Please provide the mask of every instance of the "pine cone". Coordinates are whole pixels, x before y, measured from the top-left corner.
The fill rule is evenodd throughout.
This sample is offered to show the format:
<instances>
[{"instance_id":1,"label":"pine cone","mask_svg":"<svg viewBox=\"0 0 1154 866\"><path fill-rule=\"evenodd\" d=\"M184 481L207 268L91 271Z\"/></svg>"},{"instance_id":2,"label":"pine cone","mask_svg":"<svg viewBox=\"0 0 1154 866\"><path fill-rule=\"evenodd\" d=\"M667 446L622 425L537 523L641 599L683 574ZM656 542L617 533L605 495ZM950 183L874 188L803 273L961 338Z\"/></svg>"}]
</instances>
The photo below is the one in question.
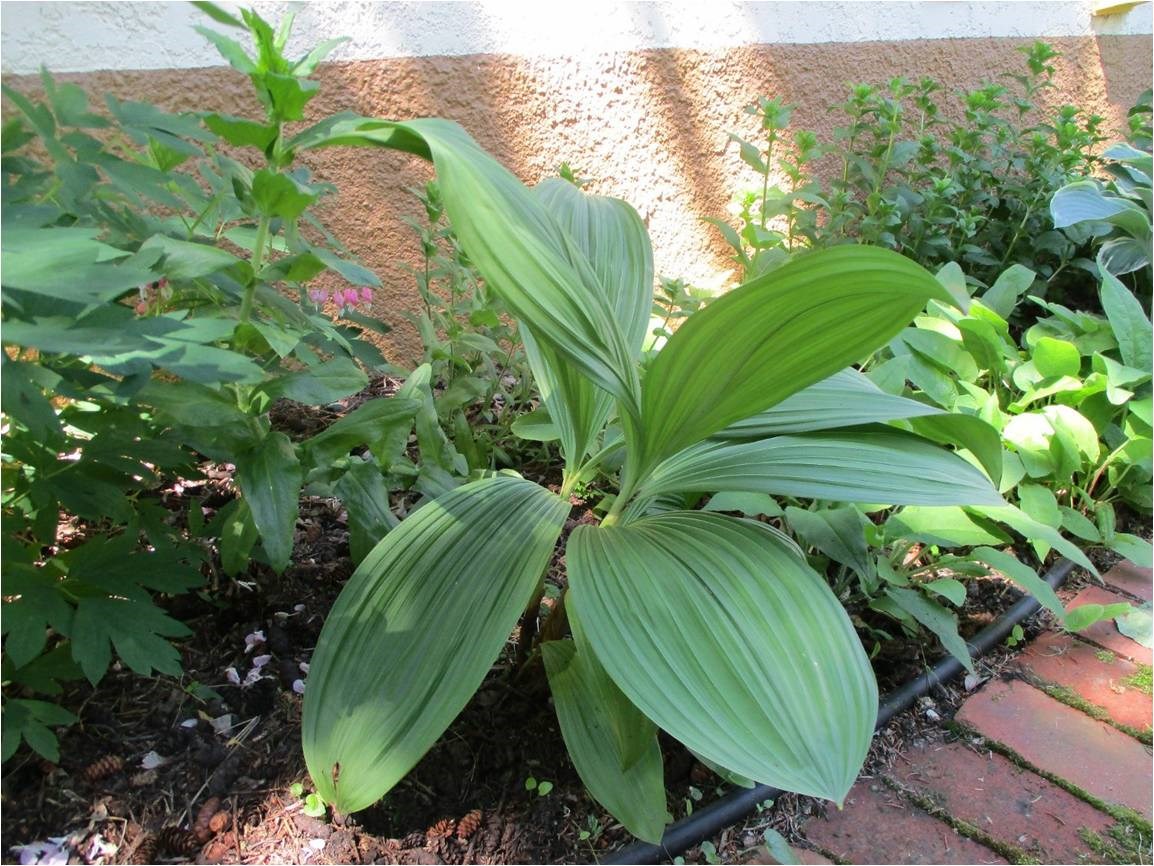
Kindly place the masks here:
<instances>
[{"instance_id":1,"label":"pine cone","mask_svg":"<svg viewBox=\"0 0 1154 866\"><path fill-rule=\"evenodd\" d=\"M201 806L193 823L193 833L202 844L208 841L214 834L210 827L211 821L220 808L221 801L219 797L214 796L207 799Z\"/></svg>"},{"instance_id":2,"label":"pine cone","mask_svg":"<svg viewBox=\"0 0 1154 866\"><path fill-rule=\"evenodd\" d=\"M434 853L440 849L445 840L453 834L456 827L456 823L452 818L447 818L439 821L426 831L426 840L425 847L427 851Z\"/></svg>"},{"instance_id":3,"label":"pine cone","mask_svg":"<svg viewBox=\"0 0 1154 866\"><path fill-rule=\"evenodd\" d=\"M456 831L457 837L462 840L467 840L475 833L481 822L483 815L481 809L474 809L465 815L458 823Z\"/></svg>"},{"instance_id":4,"label":"pine cone","mask_svg":"<svg viewBox=\"0 0 1154 866\"><path fill-rule=\"evenodd\" d=\"M201 847L201 843L193 832L181 828L177 826L169 826L161 830L156 837L157 853L165 853L171 856L181 856L185 857L194 855Z\"/></svg>"},{"instance_id":5,"label":"pine cone","mask_svg":"<svg viewBox=\"0 0 1154 866\"><path fill-rule=\"evenodd\" d=\"M222 810L213 815L209 823L209 829L213 835L228 829L232 821L231 813L227 810Z\"/></svg>"},{"instance_id":6,"label":"pine cone","mask_svg":"<svg viewBox=\"0 0 1154 866\"><path fill-rule=\"evenodd\" d=\"M85 768L83 775L90 782L96 782L118 773L123 769L124 763L122 757L115 755L105 755Z\"/></svg>"},{"instance_id":7,"label":"pine cone","mask_svg":"<svg viewBox=\"0 0 1154 866\"><path fill-rule=\"evenodd\" d=\"M146 834L134 852L129 862L133 864L152 864L156 862L159 849L158 840L156 836L151 834Z\"/></svg>"},{"instance_id":8,"label":"pine cone","mask_svg":"<svg viewBox=\"0 0 1154 866\"><path fill-rule=\"evenodd\" d=\"M400 840L400 847L403 849L423 848L427 840L425 834L418 832L414 832L408 834Z\"/></svg>"}]
</instances>

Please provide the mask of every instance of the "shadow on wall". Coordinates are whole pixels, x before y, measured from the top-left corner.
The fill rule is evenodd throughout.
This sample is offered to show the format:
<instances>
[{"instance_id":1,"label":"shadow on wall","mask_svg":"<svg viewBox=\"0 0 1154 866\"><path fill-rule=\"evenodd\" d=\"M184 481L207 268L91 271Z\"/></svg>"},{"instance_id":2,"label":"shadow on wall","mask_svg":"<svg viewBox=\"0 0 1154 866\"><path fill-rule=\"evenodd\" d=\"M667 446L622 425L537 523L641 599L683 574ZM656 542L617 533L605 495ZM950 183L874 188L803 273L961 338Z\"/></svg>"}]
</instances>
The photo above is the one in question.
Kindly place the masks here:
<instances>
[{"instance_id":1,"label":"shadow on wall","mask_svg":"<svg viewBox=\"0 0 1154 866\"><path fill-rule=\"evenodd\" d=\"M580 57L445 56L334 63L320 67L321 94L309 107L310 119L344 110L385 118L443 116L456 120L522 180L534 184L566 161L592 180L591 191L623 197L638 209L653 235L657 272L705 283L731 268L721 237L699 217L724 215L731 195L756 181L726 137L729 131L757 140L757 122L741 109L758 95L778 96L797 105L793 127L813 129L826 141L843 119L831 107L845 99L850 82L881 83L896 75L936 77L943 85L942 105L953 105L955 93L1023 67L1020 49L1032 39L948 39L914 42L753 46L705 51L655 49ZM308 155L305 161L321 179L337 184L341 194L320 211L331 231L384 280L373 312L396 328L385 349L401 364L420 356L420 340L399 314L418 305L411 268L419 263L419 246L404 217L420 218L424 210L407 191L432 176L428 164L400 153L334 148ZM1147 36L1049 39L1062 56L1053 103L1072 102L1105 116L1109 131L1125 130L1125 111L1150 83L1151 43ZM209 110L248 115L257 110L244 77L227 68L100 73L60 75L96 94L150 100L169 110ZM34 93L41 89L35 75L6 78L17 89Z\"/></svg>"}]
</instances>

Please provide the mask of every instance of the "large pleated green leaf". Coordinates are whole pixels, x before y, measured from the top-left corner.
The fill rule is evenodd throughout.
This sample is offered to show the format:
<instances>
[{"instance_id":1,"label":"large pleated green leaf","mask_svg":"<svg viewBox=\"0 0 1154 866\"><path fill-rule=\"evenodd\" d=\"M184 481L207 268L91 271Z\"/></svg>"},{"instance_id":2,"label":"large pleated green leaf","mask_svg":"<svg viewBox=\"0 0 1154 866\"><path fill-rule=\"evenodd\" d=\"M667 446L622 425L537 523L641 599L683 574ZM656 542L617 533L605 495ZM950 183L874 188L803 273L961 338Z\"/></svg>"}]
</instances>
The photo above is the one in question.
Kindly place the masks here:
<instances>
[{"instance_id":1,"label":"large pleated green leaf","mask_svg":"<svg viewBox=\"0 0 1154 866\"><path fill-rule=\"evenodd\" d=\"M344 814L365 808L387 792L429 749L478 688L542 577L568 512L568 505L545 489L521 478L501 476L463 485L415 511L372 550L348 582L326 620L312 660L303 707L302 738L307 767L321 796Z\"/></svg>"},{"instance_id":2,"label":"large pleated green leaf","mask_svg":"<svg viewBox=\"0 0 1154 866\"><path fill-rule=\"evenodd\" d=\"M928 271L897 253L877 248L847 245L809 252L727 294L687 320L672 337L647 372L643 396L644 442L639 471L738 421L755 414L846 367L886 343L920 311L931 297L950 301L948 293Z\"/></svg>"},{"instance_id":3,"label":"large pleated green leaf","mask_svg":"<svg viewBox=\"0 0 1154 866\"><path fill-rule=\"evenodd\" d=\"M652 843L660 841L667 818L662 757L654 725L623 695L589 651L579 651L574 640L545 642L541 649L563 736L572 761L591 796L607 809L635 836ZM622 739L639 739L642 748L631 761L622 752Z\"/></svg>"},{"instance_id":4,"label":"large pleated green leaf","mask_svg":"<svg viewBox=\"0 0 1154 866\"><path fill-rule=\"evenodd\" d=\"M642 487L641 495L654 496L674 492L744 491L851 502L921 505L1004 505L1004 501L981 471L960 457L920 437L897 430L873 429L832 431L775 437L747 442L713 440L697 443L659 464Z\"/></svg>"},{"instance_id":5,"label":"large pleated green leaf","mask_svg":"<svg viewBox=\"0 0 1154 866\"><path fill-rule=\"evenodd\" d=\"M568 181L549 178L534 189L536 196L569 236L598 277L594 289L603 294L612 310L631 354L638 357L645 334L653 293L653 267L651 246L644 226L633 208L620 199L588 195ZM572 472L590 452L613 407L613 396L596 385L546 341L535 339L530 324L520 323L528 359L546 407L559 432L567 468Z\"/></svg>"},{"instance_id":6,"label":"large pleated green leaf","mask_svg":"<svg viewBox=\"0 0 1154 866\"><path fill-rule=\"evenodd\" d=\"M669 512L621 525L576 528L566 548L570 582L569 603L604 669L636 707L693 751L738 774L785 789L841 801L855 779L867 751L877 714L877 687L870 665L845 611L822 578L808 566L793 545L766 525L700 512Z\"/></svg>"},{"instance_id":7,"label":"large pleated green leaf","mask_svg":"<svg viewBox=\"0 0 1154 866\"><path fill-rule=\"evenodd\" d=\"M884 392L863 374L851 368L839 372L796 393L764 411L736 422L715 434L719 438L749 439L789 433L807 432L940 414L942 410L914 400Z\"/></svg>"},{"instance_id":8,"label":"large pleated green leaf","mask_svg":"<svg viewBox=\"0 0 1154 866\"><path fill-rule=\"evenodd\" d=\"M454 122L433 118L397 123L353 117L320 124L290 141L290 147L305 149L336 145L374 145L409 151L433 160L446 210L462 246L472 262L517 318L527 323L538 340L544 341L595 383L621 401L629 413L637 414L639 388L635 353L631 351L598 276L580 248L537 197Z\"/></svg>"}]
</instances>

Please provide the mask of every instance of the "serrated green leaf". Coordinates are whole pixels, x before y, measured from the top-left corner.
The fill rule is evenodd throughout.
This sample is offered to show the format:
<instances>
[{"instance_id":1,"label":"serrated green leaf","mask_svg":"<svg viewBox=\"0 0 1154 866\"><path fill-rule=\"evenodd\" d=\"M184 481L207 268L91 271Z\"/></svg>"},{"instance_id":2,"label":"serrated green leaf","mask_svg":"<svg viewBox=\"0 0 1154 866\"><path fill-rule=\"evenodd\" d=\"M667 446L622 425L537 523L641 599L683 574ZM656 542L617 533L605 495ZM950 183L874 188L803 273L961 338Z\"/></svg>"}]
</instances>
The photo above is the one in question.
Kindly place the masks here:
<instances>
[{"instance_id":1,"label":"serrated green leaf","mask_svg":"<svg viewBox=\"0 0 1154 866\"><path fill-rule=\"evenodd\" d=\"M204 122L207 127L230 144L237 147L249 146L256 147L263 151L274 141L277 135L277 129L275 125L261 123L244 118L225 114L212 113L204 116Z\"/></svg>"},{"instance_id":2,"label":"serrated green leaf","mask_svg":"<svg viewBox=\"0 0 1154 866\"><path fill-rule=\"evenodd\" d=\"M985 547L978 547L971 552L971 557L992 567L1035 597L1039 603L1049 610L1063 623L1066 618L1066 610L1051 586L1031 569L1011 554Z\"/></svg>"},{"instance_id":3,"label":"serrated green leaf","mask_svg":"<svg viewBox=\"0 0 1154 866\"><path fill-rule=\"evenodd\" d=\"M628 698L652 720L697 753L744 776L780 787L840 801L853 783L869 745L877 711L877 683L846 614L822 578L808 568L789 542L767 526L699 512L668 512L620 526L578 526L571 535L567 550L570 584L569 602L602 666Z\"/></svg>"},{"instance_id":4,"label":"serrated green leaf","mask_svg":"<svg viewBox=\"0 0 1154 866\"><path fill-rule=\"evenodd\" d=\"M871 580L876 576L875 561L871 556L866 540L865 531L869 522L859 510L852 506L814 511L810 511L790 506L784 511L789 527L797 533L806 544L816 548L835 561L849 567L867 580Z\"/></svg>"},{"instance_id":5,"label":"serrated green leaf","mask_svg":"<svg viewBox=\"0 0 1154 866\"><path fill-rule=\"evenodd\" d=\"M194 26L195 30L214 45L225 60L234 68L247 75L255 74L258 70L255 64L239 43L205 27Z\"/></svg>"},{"instance_id":6,"label":"serrated green leaf","mask_svg":"<svg viewBox=\"0 0 1154 866\"><path fill-rule=\"evenodd\" d=\"M145 676L151 675L154 670L176 676L181 673L179 652L163 637L178 637L191 634L184 625L170 618L150 603L128 599L98 596L82 598L78 603L71 636L73 657L91 683L96 686L107 670L114 646L119 657L133 670Z\"/></svg>"},{"instance_id":7,"label":"serrated green leaf","mask_svg":"<svg viewBox=\"0 0 1154 866\"><path fill-rule=\"evenodd\" d=\"M262 215L269 217L278 217L291 221L297 219L316 198L316 194L310 191L289 175L266 169L254 173L252 185L252 195L254 203Z\"/></svg>"},{"instance_id":8,"label":"serrated green leaf","mask_svg":"<svg viewBox=\"0 0 1154 866\"><path fill-rule=\"evenodd\" d=\"M236 481L251 510L253 521L260 533L262 544L274 570L280 572L286 568L291 558L296 520L298 516L300 489L304 474L293 444L284 433L277 431L268 434L255 448L240 455L237 462Z\"/></svg>"},{"instance_id":9,"label":"serrated green leaf","mask_svg":"<svg viewBox=\"0 0 1154 866\"><path fill-rule=\"evenodd\" d=\"M334 492L344 503L348 517L350 554L354 562L359 564L385 535L400 523L389 507L389 492L380 469L370 462L355 461L343 474L334 486Z\"/></svg>"},{"instance_id":10,"label":"serrated green leaf","mask_svg":"<svg viewBox=\"0 0 1154 866\"><path fill-rule=\"evenodd\" d=\"M284 398L311 405L323 405L358 392L368 384L368 377L351 359L339 357L308 369L278 377L262 387L271 399Z\"/></svg>"},{"instance_id":11,"label":"serrated green leaf","mask_svg":"<svg viewBox=\"0 0 1154 866\"><path fill-rule=\"evenodd\" d=\"M956 615L936 602L929 599L915 589L890 586L885 591L886 596L895 604L936 635L946 650L972 673L974 669L973 662L968 648L958 631L958 624Z\"/></svg>"},{"instance_id":12,"label":"serrated green leaf","mask_svg":"<svg viewBox=\"0 0 1154 866\"><path fill-rule=\"evenodd\" d=\"M309 771L323 799L345 814L367 807L399 781L441 734L478 688L542 577L569 511L568 504L544 489L517 477L500 476L464 485L421 507L377 545L350 579L326 621L314 655L304 700L302 740Z\"/></svg>"},{"instance_id":13,"label":"serrated green leaf","mask_svg":"<svg viewBox=\"0 0 1154 866\"><path fill-rule=\"evenodd\" d=\"M323 467L340 457L347 456L352 449L358 446L365 446L371 451L382 469L388 469L404 449L413 418L421 405L418 400L398 396L369 401L300 445L308 463L314 467Z\"/></svg>"}]
</instances>

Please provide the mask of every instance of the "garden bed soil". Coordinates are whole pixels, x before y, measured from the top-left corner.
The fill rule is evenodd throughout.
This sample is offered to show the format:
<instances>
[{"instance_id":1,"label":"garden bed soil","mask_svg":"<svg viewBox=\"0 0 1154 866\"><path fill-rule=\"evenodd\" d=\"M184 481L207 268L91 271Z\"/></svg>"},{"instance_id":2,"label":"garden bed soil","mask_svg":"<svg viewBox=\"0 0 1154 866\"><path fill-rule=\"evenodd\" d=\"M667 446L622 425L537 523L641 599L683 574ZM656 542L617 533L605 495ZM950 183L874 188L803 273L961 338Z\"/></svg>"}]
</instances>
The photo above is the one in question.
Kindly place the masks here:
<instances>
[{"instance_id":1,"label":"garden bed soil","mask_svg":"<svg viewBox=\"0 0 1154 866\"><path fill-rule=\"evenodd\" d=\"M145 678L114 666L97 688L76 684L61 699L81 720L60 734L60 765L52 765L24 749L5 766L2 782L4 862L19 861L13 847L65 836L74 863L535 863L596 862L633 838L586 794L567 757L540 667L517 672L515 635L473 699L425 757L379 804L350 818L325 821L310 817L293 783L309 784L300 749L301 682L326 613L352 571L345 515L337 501L305 497L301 506L292 566L280 577L256 563L238 580L214 573L202 592L164 600L168 610L194 633L180 644L185 678ZM676 819L723 793L722 782L676 743L663 739L669 804ZM819 807L813 800L787 795L770 811L724 833L713 843L726 862L743 862L767 825L788 833L794 816ZM874 661L883 693L919 673L941 653L937 647L899 639L885 643ZM961 619L963 635L974 634L1021 596L1001 579L972 581ZM204 479L168 487L161 498L176 513L186 513L191 496L220 507L232 496L227 470L207 465ZM926 723L925 707L916 707L890 724L875 741L871 762L893 754ZM308 436L331 418L296 418L279 422ZM271 656L251 684L243 685L256 657ZM940 691L945 718L951 690ZM588 517L576 508L569 527ZM687 855L690 861L704 857L699 848Z\"/></svg>"}]
</instances>

